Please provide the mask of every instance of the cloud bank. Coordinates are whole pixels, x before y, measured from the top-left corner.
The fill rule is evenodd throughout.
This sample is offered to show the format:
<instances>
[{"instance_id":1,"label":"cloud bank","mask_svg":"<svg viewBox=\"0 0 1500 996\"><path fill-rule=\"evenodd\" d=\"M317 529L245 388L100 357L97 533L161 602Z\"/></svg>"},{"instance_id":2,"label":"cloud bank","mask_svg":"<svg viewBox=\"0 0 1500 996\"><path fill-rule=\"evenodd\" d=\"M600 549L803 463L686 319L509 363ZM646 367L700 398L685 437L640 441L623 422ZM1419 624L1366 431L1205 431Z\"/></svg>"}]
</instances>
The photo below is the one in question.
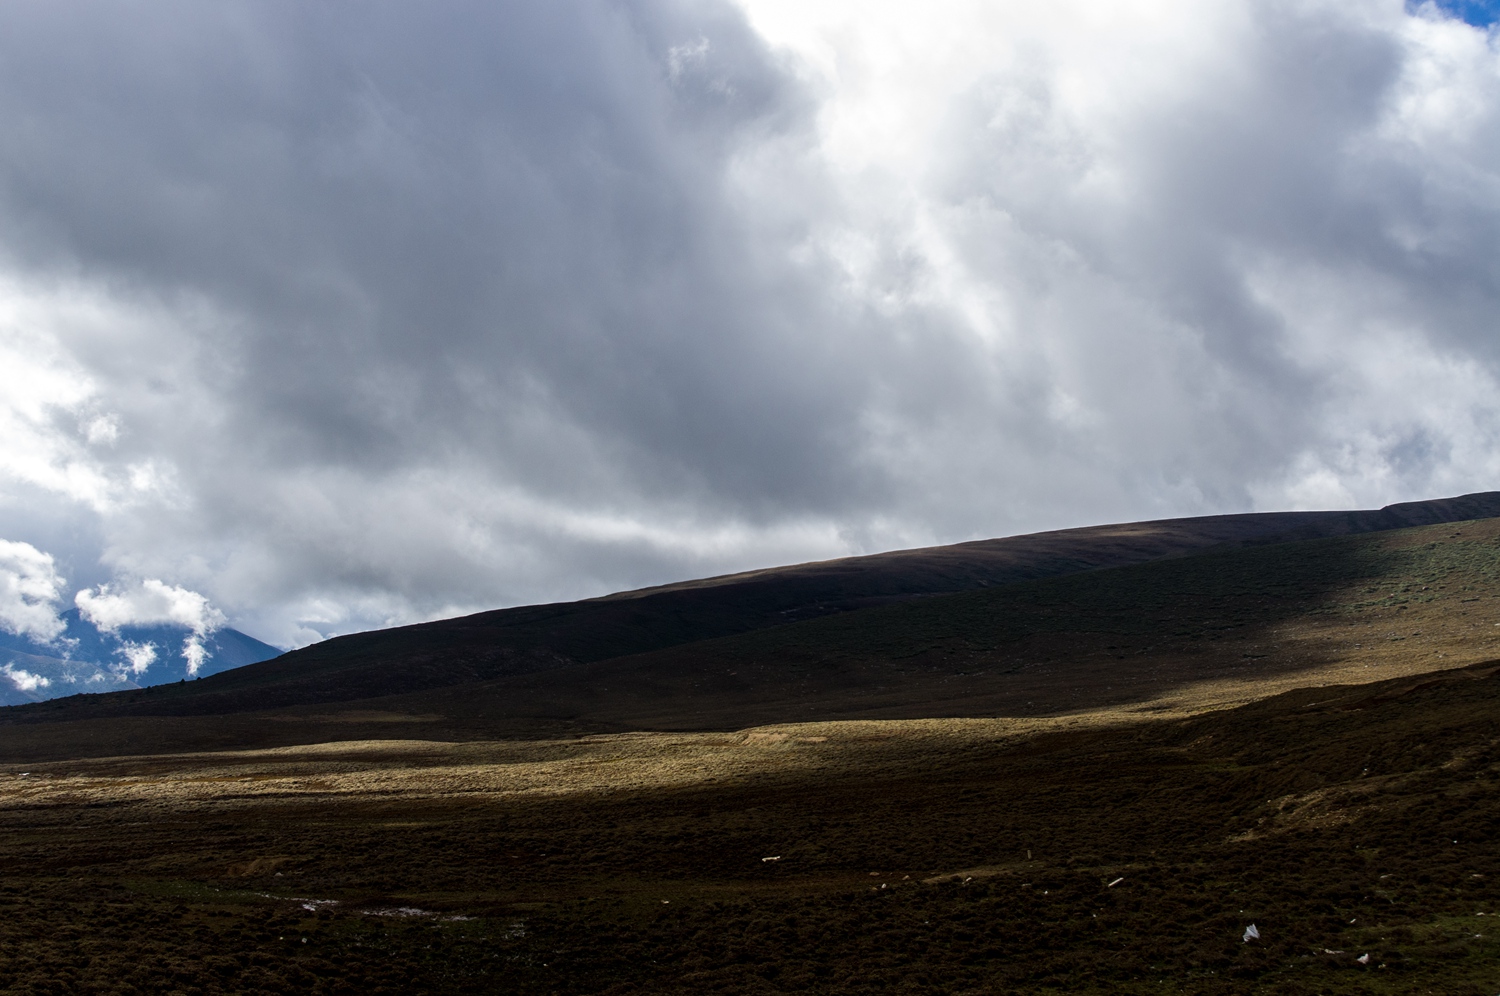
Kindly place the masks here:
<instances>
[{"instance_id":1,"label":"cloud bank","mask_svg":"<svg viewBox=\"0 0 1500 996\"><path fill-rule=\"evenodd\" d=\"M95 2L85 18L52 4L20 1L0 11L0 365L12 372L0 403L0 531L54 554L88 590L87 612L165 611L172 591L203 592L239 626L288 646L342 631L504 604L571 597L751 566L1098 521L1264 508L1370 505L1494 487L1500 476L1500 175L1500 58L1492 31L1428 4L1137 0L1043 4L706 2L339 4ZM161 589L100 587L117 577L160 578Z\"/></svg>"}]
</instances>

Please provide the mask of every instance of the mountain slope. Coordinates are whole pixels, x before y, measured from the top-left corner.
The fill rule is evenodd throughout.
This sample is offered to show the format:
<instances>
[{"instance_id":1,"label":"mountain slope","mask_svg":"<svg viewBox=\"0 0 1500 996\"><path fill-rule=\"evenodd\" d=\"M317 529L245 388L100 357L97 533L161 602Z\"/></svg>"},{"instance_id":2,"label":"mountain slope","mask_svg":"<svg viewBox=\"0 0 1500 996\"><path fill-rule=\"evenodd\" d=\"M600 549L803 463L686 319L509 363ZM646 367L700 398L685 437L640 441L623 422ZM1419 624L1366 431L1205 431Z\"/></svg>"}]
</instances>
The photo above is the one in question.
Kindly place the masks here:
<instances>
[{"instance_id":1,"label":"mountain slope","mask_svg":"<svg viewBox=\"0 0 1500 996\"><path fill-rule=\"evenodd\" d=\"M274 658L282 651L231 628L221 628L193 640L205 656L194 671L186 649L193 632L182 626L125 626L113 632L102 631L81 617L79 610L71 609L61 615L66 629L54 642L46 643L0 630L0 705L11 705L78 694L144 687L206 676Z\"/></svg>"},{"instance_id":2,"label":"mountain slope","mask_svg":"<svg viewBox=\"0 0 1500 996\"><path fill-rule=\"evenodd\" d=\"M82 693L100 693L141 687L127 678L95 663L29 654L10 649L0 649L0 706L18 705Z\"/></svg>"},{"instance_id":3,"label":"mountain slope","mask_svg":"<svg viewBox=\"0 0 1500 996\"><path fill-rule=\"evenodd\" d=\"M1089 527L777 568L617 594L578 602L504 609L464 617L337 638L199 683L182 694L206 697L196 709L233 711L316 702L348 701L552 671L932 596L1180 557L1215 549L1230 550L1306 538L1343 536L1500 515L1500 493L1491 492L1364 511L1264 513L1205 517Z\"/></svg>"},{"instance_id":4,"label":"mountain slope","mask_svg":"<svg viewBox=\"0 0 1500 996\"><path fill-rule=\"evenodd\" d=\"M284 674L288 657L181 685L44 703L0 712L0 755L107 753L124 749L200 749L394 736L462 740L616 730L741 728L764 723L832 719L1058 715L1110 709L1146 714L1186 714L1251 700L1301 685L1370 680L1458 666L1500 654L1500 518L1236 548L981 589L903 600L605 660L570 661L459 683L437 658L430 674L408 659L389 688L357 670ZM370 671L385 677L393 666L376 658Z\"/></svg>"}]
</instances>

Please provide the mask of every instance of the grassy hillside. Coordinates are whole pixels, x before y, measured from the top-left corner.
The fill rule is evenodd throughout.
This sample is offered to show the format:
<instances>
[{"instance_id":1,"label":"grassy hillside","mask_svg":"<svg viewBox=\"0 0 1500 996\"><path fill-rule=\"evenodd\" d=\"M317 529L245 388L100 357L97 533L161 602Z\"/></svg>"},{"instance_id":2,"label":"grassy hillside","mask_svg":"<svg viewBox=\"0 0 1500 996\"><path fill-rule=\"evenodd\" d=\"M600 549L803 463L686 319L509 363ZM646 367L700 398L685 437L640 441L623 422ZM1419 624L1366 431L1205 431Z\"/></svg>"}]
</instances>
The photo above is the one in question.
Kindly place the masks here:
<instances>
[{"instance_id":1,"label":"grassy hillside","mask_svg":"<svg viewBox=\"0 0 1500 996\"><path fill-rule=\"evenodd\" d=\"M1338 536L1500 514L1500 492L1392 506L1376 511L1275 513L1207 517L1092 527L793 566L694 581L567 604L531 606L339 638L142 702L153 711L169 700L177 710L226 713L310 703L342 702L544 672L915 599L1189 555L1211 549L1233 549L1301 537ZM55 710L3 714L0 723L66 715L76 717L133 711L130 698L107 702L73 702Z\"/></svg>"},{"instance_id":2,"label":"grassy hillside","mask_svg":"<svg viewBox=\"0 0 1500 996\"><path fill-rule=\"evenodd\" d=\"M1250 680L1312 672L1333 665L1440 667L1500 654L1500 519L1360 536L1315 540L1210 554L908 602L605 662L595 673L646 677L683 673L785 676L809 684L843 685L846 676L861 675L860 683L965 677L967 693L1008 694L1009 711L1049 712L1161 696L1179 685L1240 677Z\"/></svg>"},{"instance_id":3,"label":"grassy hillside","mask_svg":"<svg viewBox=\"0 0 1500 996\"><path fill-rule=\"evenodd\" d=\"M876 606L657 651L447 686L416 673L417 691L350 699L346 688L322 702L305 685L273 685L267 694L217 680L8 710L0 732L0 758L32 758L291 744L333 739L412 737L467 740L645 729L732 729L759 724L807 720L1057 715L1108 707L1155 715L1185 714L1235 704L1303 685L1363 681L1466 664L1500 655L1500 518L1245 548ZM282 705L290 687L306 697Z\"/></svg>"}]
</instances>

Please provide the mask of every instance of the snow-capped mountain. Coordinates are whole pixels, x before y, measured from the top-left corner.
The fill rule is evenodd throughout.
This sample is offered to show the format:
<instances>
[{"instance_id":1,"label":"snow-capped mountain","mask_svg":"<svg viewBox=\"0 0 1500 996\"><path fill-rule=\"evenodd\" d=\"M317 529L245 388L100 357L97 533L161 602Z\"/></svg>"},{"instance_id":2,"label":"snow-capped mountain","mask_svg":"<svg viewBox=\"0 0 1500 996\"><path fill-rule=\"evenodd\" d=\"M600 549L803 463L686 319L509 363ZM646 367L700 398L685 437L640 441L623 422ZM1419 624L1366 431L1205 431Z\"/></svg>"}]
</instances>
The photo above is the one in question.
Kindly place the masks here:
<instances>
[{"instance_id":1,"label":"snow-capped mountain","mask_svg":"<svg viewBox=\"0 0 1500 996\"><path fill-rule=\"evenodd\" d=\"M282 651L229 627L220 628L200 636L188 627L168 625L122 626L113 632L99 630L73 609L61 614L66 630L50 644L0 630L0 705L12 705L86 692L100 692L154 685L199 677L278 656Z\"/></svg>"}]
</instances>

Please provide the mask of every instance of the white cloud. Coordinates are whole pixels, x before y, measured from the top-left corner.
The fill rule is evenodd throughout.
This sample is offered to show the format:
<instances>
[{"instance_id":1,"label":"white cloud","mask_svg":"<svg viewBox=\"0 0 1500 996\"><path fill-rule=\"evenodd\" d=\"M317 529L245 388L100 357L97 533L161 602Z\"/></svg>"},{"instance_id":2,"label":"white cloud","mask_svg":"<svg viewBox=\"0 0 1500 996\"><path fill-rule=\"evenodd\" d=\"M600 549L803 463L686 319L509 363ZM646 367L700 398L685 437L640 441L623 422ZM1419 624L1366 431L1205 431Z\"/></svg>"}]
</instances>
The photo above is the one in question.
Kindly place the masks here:
<instances>
[{"instance_id":1,"label":"white cloud","mask_svg":"<svg viewBox=\"0 0 1500 996\"><path fill-rule=\"evenodd\" d=\"M845 195L811 219L807 252L831 261L854 300L902 324L930 315L923 345L933 350L941 328L966 341L991 390L943 396L940 421L920 417L936 395L928 384L878 415L883 464L955 497L912 502L908 512L934 521L973 522L984 490L1034 524L1048 499L1075 520L1140 513L1381 503L1493 487L1500 471L1500 408L1492 324L1500 300L1490 244L1500 210L1500 62L1492 36L1429 10L1410 16L1400 4L1122 2L1001 5L955 0L928 5L919 18L905 4L744 0L753 24L796 58L823 93L814 149Z\"/></svg>"},{"instance_id":2,"label":"white cloud","mask_svg":"<svg viewBox=\"0 0 1500 996\"><path fill-rule=\"evenodd\" d=\"M147 579L134 583L120 583L101 585L94 589L85 589L77 593L75 602L82 616L103 632L116 633L123 627L166 625L182 626L192 630L194 637L201 637L225 625L225 617L205 596L178 586L168 585L158 579Z\"/></svg>"},{"instance_id":3,"label":"white cloud","mask_svg":"<svg viewBox=\"0 0 1500 996\"><path fill-rule=\"evenodd\" d=\"M143 675L157 659L157 650L155 645L149 642L139 643L124 641L116 653L124 658L125 667L123 669L133 675Z\"/></svg>"},{"instance_id":4,"label":"white cloud","mask_svg":"<svg viewBox=\"0 0 1500 996\"><path fill-rule=\"evenodd\" d=\"M57 571L53 557L24 542L0 540L0 627L11 633L49 643L61 635L65 627L58 614L57 606L64 580Z\"/></svg>"},{"instance_id":5,"label":"white cloud","mask_svg":"<svg viewBox=\"0 0 1500 996\"><path fill-rule=\"evenodd\" d=\"M0 368L6 371L5 390L0 393L0 435L7 443L0 451L0 483L19 483L44 489L103 515L145 499L166 497L169 470L161 464L160 435L145 450L115 450L123 428L121 415L104 407L109 401L130 403L132 393L156 397L162 403L161 379L172 376L174 358L180 361L186 347L172 327L180 318L107 292L96 284L78 280L37 280L0 270ZM126 379L153 375L158 382L155 389L138 393L127 386Z\"/></svg>"},{"instance_id":6,"label":"white cloud","mask_svg":"<svg viewBox=\"0 0 1500 996\"><path fill-rule=\"evenodd\" d=\"M48 678L27 671L8 663L0 667L0 674L4 674L15 686L20 691L30 692L49 687L52 683Z\"/></svg>"},{"instance_id":7,"label":"white cloud","mask_svg":"<svg viewBox=\"0 0 1500 996\"><path fill-rule=\"evenodd\" d=\"M189 676L196 676L204 663L209 659L210 655L203 645L201 636L195 633L184 639L182 655L186 663L186 671Z\"/></svg>"}]
</instances>

